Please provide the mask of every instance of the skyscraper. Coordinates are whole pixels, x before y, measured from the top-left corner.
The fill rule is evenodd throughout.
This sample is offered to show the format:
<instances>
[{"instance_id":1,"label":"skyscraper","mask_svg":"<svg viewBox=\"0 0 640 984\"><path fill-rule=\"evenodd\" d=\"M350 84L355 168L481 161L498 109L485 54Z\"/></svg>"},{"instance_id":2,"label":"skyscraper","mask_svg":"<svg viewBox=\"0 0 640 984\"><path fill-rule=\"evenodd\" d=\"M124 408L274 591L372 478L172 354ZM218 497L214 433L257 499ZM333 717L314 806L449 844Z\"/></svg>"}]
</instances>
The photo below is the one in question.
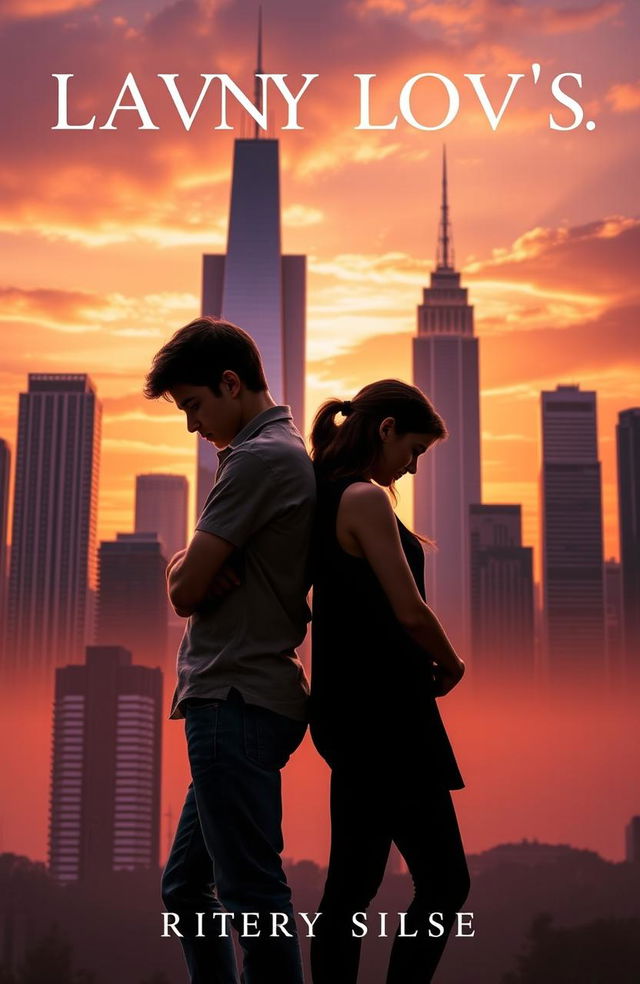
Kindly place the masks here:
<instances>
[{"instance_id":1,"label":"skyscraper","mask_svg":"<svg viewBox=\"0 0 640 984\"><path fill-rule=\"evenodd\" d=\"M6 441L0 438L0 654L4 653L3 648L6 619L5 609L8 571L7 566L7 533L9 498L9 483L11 458L9 446Z\"/></svg>"},{"instance_id":2,"label":"skyscraper","mask_svg":"<svg viewBox=\"0 0 640 984\"><path fill-rule=\"evenodd\" d=\"M467 289L460 286L460 273L455 271L449 217L446 156L443 156L442 201L436 267L431 275L430 286L423 291L423 303L417 308L417 335L413 340L413 381L430 398L445 421L450 436L431 450L421 464L414 481L414 523L416 531L436 541L437 550L426 552L427 589L429 601L463 656L468 650L470 609L469 505L481 502L478 342L474 336L473 307L467 303Z\"/></svg>"},{"instance_id":3,"label":"skyscraper","mask_svg":"<svg viewBox=\"0 0 640 984\"><path fill-rule=\"evenodd\" d=\"M261 139L256 125L254 138L235 140L231 200L226 254L212 254L203 256L202 313L222 317L235 323L250 333L261 351L269 389L276 402L290 405L296 426L304 434L304 380L306 312L306 256L281 254L279 145L276 139ZM212 486L217 466L217 454L213 445L199 439L198 446L197 512L198 516ZM260 24L258 40L258 62L256 74L262 73L262 36ZM256 85L256 105L259 105L259 89Z\"/></svg>"},{"instance_id":4,"label":"skyscraper","mask_svg":"<svg viewBox=\"0 0 640 984\"><path fill-rule=\"evenodd\" d=\"M627 682L627 669L624 658L623 629L622 581L621 564L611 558L604 562L605 624L607 664L613 680L617 681L624 687Z\"/></svg>"},{"instance_id":5,"label":"skyscraper","mask_svg":"<svg viewBox=\"0 0 640 984\"><path fill-rule=\"evenodd\" d=\"M162 545L155 533L118 533L115 541L102 541L99 550L99 587L97 611L96 642L102 646L123 646L132 653L136 662L149 666L164 666L167 653L168 606L165 575L166 561Z\"/></svg>"},{"instance_id":6,"label":"skyscraper","mask_svg":"<svg viewBox=\"0 0 640 984\"><path fill-rule=\"evenodd\" d=\"M135 501L135 533L156 532L162 545L162 551L167 560L187 545L188 483L186 476L171 474L145 474L136 476Z\"/></svg>"},{"instance_id":7,"label":"skyscraper","mask_svg":"<svg viewBox=\"0 0 640 984\"><path fill-rule=\"evenodd\" d=\"M49 866L54 877L61 882L92 881L97 883L111 872L155 867L158 863L160 812L160 786L162 671L132 664L131 655L122 647L87 647L85 664L59 668L56 673L49 831Z\"/></svg>"},{"instance_id":8,"label":"skyscraper","mask_svg":"<svg viewBox=\"0 0 640 984\"><path fill-rule=\"evenodd\" d=\"M162 553L167 562L188 543L187 523L188 519L188 482L185 476L170 474L147 474L136 476L135 521L136 533L156 531L162 545ZM168 622L167 631L167 659L173 659L184 631L185 622L175 614L172 608L165 602ZM166 597L166 589L163 584L162 589ZM147 663L146 659L138 657Z\"/></svg>"},{"instance_id":9,"label":"skyscraper","mask_svg":"<svg viewBox=\"0 0 640 984\"><path fill-rule=\"evenodd\" d=\"M623 630L627 668L640 673L640 407L623 410L619 415L617 429L618 486L620 553L622 570Z\"/></svg>"},{"instance_id":10,"label":"skyscraper","mask_svg":"<svg viewBox=\"0 0 640 984\"><path fill-rule=\"evenodd\" d=\"M471 616L473 671L475 680L493 683L497 679L532 680L534 665L533 557L531 547L522 547L521 530L521 509L520 505L475 504L470 506L471 563Z\"/></svg>"},{"instance_id":11,"label":"skyscraper","mask_svg":"<svg viewBox=\"0 0 640 984\"><path fill-rule=\"evenodd\" d=\"M602 675L605 667L605 633L601 477L597 446L596 395L594 391L582 391L576 385L558 385L556 391L542 392L542 472L541 476L543 593L546 630L546 645L549 669L555 678L564 671L577 680Z\"/></svg>"},{"instance_id":12,"label":"skyscraper","mask_svg":"<svg viewBox=\"0 0 640 984\"><path fill-rule=\"evenodd\" d=\"M28 392L20 395L8 610L7 663L31 671L51 670L55 665L81 659L86 638L86 621L95 586L96 565L95 550L101 411L93 383L86 374L29 374Z\"/></svg>"},{"instance_id":13,"label":"skyscraper","mask_svg":"<svg viewBox=\"0 0 640 984\"><path fill-rule=\"evenodd\" d=\"M632 816L625 830L625 862L635 864L640 863L640 816Z\"/></svg>"}]
</instances>

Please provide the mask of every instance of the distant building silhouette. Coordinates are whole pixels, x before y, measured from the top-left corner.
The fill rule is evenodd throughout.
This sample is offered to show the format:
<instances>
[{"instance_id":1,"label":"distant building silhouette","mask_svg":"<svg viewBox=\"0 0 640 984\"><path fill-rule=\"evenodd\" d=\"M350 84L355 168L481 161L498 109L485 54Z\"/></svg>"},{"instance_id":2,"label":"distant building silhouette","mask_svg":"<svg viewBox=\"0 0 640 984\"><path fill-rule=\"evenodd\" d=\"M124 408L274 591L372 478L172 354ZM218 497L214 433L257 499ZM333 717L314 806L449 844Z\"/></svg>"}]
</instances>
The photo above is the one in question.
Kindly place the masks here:
<instances>
[{"instance_id":1,"label":"distant building silhouette","mask_svg":"<svg viewBox=\"0 0 640 984\"><path fill-rule=\"evenodd\" d=\"M437 549L426 556L427 586L429 601L456 645L466 653L469 640L470 596L469 505L481 502L478 340L474 335L473 308L467 301L467 289L460 286L460 273L455 271L448 211L446 161L444 157L441 215L436 267L431 275L430 286L423 291L423 302L417 309L417 335L413 340L413 382L426 393L444 419L449 433L449 438L435 446L424 459L414 481L414 526L418 532L436 541Z\"/></svg>"},{"instance_id":2,"label":"distant building silhouette","mask_svg":"<svg viewBox=\"0 0 640 984\"><path fill-rule=\"evenodd\" d=\"M620 552L622 571L624 638L627 666L635 673L640 673L640 406L619 412L617 428L617 452Z\"/></svg>"},{"instance_id":3,"label":"distant building silhouette","mask_svg":"<svg viewBox=\"0 0 640 984\"><path fill-rule=\"evenodd\" d=\"M604 564L605 607L605 625L607 666L613 680L624 685L626 679L623 639L623 618L621 565L613 559L609 559Z\"/></svg>"},{"instance_id":4,"label":"distant building silhouette","mask_svg":"<svg viewBox=\"0 0 640 984\"><path fill-rule=\"evenodd\" d=\"M155 532L162 544L164 556L169 560L177 552L185 547L188 541L187 525L188 511L188 482L186 476L173 474L145 474L136 476L135 499L135 533Z\"/></svg>"},{"instance_id":5,"label":"distant building silhouette","mask_svg":"<svg viewBox=\"0 0 640 984\"><path fill-rule=\"evenodd\" d=\"M166 560L161 542L155 533L118 533L115 541L102 541L99 550L99 587L97 613L96 642L102 646L123 646L132 653L136 662L164 668L167 648L168 605L166 583Z\"/></svg>"},{"instance_id":6,"label":"distant building silhouette","mask_svg":"<svg viewBox=\"0 0 640 984\"><path fill-rule=\"evenodd\" d=\"M472 504L470 508L471 562L471 646L474 680L490 682L498 677L502 680L519 678L523 680L532 678L534 666L533 548L522 546L521 523L521 509L520 505Z\"/></svg>"},{"instance_id":7,"label":"distant building silhouette","mask_svg":"<svg viewBox=\"0 0 640 984\"><path fill-rule=\"evenodd\" d=\"M543 584L547 656L551 673L574 672L576 681L594 675L601 676L605 667L605 634L601 475L597 447L596 394L592 391L581 391L579 386L558 385L556 391L542 392L542 440L543 448L541 482Z\"/></svg>"},{"instance_id":8,"label":"distant building silhouette","mask_svg":"<svg viewBox=\"0 0 640 984\"><path fill-rule=\"evenodd\" d=\"M189 540L188 529L188 502L189 486L186 476L171 474L147 474L136 476L135 517L135 531L139 533L156 531L161 542L163 554L167 562L180 550L186 546ZM168 628L167 647L167 659L173 663L185 626L185 620L176 616L171 606L167 605Z\"/></svg>"},{"instance_id":9,"label":"distant building silhouette","mask_svg":"<svg viewBox=\"0 0 640 984\"><path fill-rule=\"evenodd\" d=\"M626 827L625 834L625 861L636 864L640 863L640 816L633 816Z\"/></svg>"},{"instance_id":10,"label":"distant building silhouette","mask_svg":"<svg viewBox=\"0 0 640 984\"><path fill-rule=\"evenodd\" d=\"M7 540L9 497L9 487L11 456L9 445L4 439L0 438L0 657L4 652L4 640L6 621L6 601L8 570Z\"/></svg>"},{"instance_id":11,"label":"distant building silhouette","mask_svg":"<svg viewBox=\"0 0 640 984\"><path fill-rule=\"evenodd\" d=\"M261 139L256 125L254 138L235 140L230 211L226 254L212 254L203 256L202 313L222 317L239 325L254 338L261 352L269 389L276 402L290 405L296 426L304 434L305 331L306 327L306 257L302 255L283 255L281 251L279 145L276 139ZM213 483L217 466L217 454L213 445L198 439L197 515L199 515ZM262 37L259 31L257 74L262 72Z\"/></svg>"},{"instance_id":12,"label":"distant building silhouette","mask_svg":"<svg viewBox=\"0 0 640 984\"><path fill-rule=\"evenodd\" d=\"M109 872L151 868L158 865L160 814L161 717L162 671L132 664L131 655L122 647L87 647L85 664L63 667L56 671L49 837L49 867L54 877L61 882L92 881L96 884Z\"/></svg>"},{"instance_id":13,"label":"distant building silhouette","mask_svg":"<svg viewBox=\"0 0 640 984\"><path fill-rule=\"evenodd\" d=\"M81 659L92 614L96 569L95 551L101 411L92 380L86 374L29 374L28 392L20 395L8 610L7 662L26 671L50 672L53 666Z\"/></svg>"}]
</instances>

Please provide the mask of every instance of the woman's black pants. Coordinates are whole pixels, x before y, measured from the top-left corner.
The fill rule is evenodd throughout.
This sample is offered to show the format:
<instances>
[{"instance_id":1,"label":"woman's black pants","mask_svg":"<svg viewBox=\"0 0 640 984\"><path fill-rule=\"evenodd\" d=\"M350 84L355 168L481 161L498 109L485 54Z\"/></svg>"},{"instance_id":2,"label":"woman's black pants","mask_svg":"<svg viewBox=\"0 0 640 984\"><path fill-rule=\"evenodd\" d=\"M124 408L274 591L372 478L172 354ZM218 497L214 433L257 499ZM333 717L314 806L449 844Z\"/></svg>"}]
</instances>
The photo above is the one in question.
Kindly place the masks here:
<instances>
[{"instance_id":1,"label":"woman's black pants","mask_svg":"<svg viewBox=\"0 0 640 984\"><path fill-rule=\"evenodd\" d=\"M387 984L423 984L430 981L443 952L456 915L469 893L469 875L450 791L427 783L419 771L390 765L363 769L362 763L333 763L331 782L331 849L327 879L311 944L311 964L314 984L356 984L362 939L352 919L354 913L365 913L382 881L391 845L394 841L406 863L413 882L414 898L406 908L404 934L395 936L386 980ZM369 916L370 934L379 933L378 917ZM443 913L442 921L438 915L430 925L430 913ZM445 930L438 936L440 921Z\"/></svg>"}]
</instances>

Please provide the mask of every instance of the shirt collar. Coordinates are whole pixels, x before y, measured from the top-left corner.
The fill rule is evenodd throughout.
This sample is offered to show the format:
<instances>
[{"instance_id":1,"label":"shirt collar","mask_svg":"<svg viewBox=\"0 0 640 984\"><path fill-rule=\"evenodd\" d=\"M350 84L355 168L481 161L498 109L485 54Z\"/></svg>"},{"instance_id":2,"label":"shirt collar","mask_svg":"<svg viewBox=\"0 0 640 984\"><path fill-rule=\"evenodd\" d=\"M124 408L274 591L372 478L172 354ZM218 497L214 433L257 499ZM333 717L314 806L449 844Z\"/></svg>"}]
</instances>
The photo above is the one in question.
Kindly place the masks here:
<instances>
[{"instance_id":1,"label":"shirt collar","mask_svg":"<svg viewBox=\"0 0 640 984\"><path fill-rule=\"evenodd\" d=\"M222 462L228 455L232 451L236 449L243 443L256 434L267 425L279 420L293 419L290 406L286 405L276 405L268 408L254 416L235 436L225 449L218 451L218 458Z\"/></svg>"}]
</instances>

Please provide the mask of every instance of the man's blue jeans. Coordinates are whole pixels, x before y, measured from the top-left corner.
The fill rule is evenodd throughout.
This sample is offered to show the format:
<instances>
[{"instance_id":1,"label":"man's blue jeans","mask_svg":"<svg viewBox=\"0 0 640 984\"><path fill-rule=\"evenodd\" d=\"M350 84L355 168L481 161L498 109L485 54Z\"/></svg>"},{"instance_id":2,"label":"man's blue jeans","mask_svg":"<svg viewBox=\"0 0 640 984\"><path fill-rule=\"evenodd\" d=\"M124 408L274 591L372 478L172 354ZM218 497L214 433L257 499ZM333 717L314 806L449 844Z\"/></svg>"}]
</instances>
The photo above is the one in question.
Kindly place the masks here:
<instances>
[{"instance_id":1,"label":"man's blue jeans","mask_svg":"<svg viewBox=\"0 0 640 984\"><path fill-rule=\"evenodd\" d=\"M185 726L192 779L162 880L162 896L167 911L178 914L181 939L192 984L237 984L238 977L230 927L226 937L221 935L224 920L215 913L232 913L226 924L239 930L244 957L242 984L302 984L302 970L298 938L292 912L291 895L282 866L282 816L280 771L302 740L307 725L256 705L245 703L238 691L232 688L227 699L186 701ZM272 913L286 913L286 931L272 937ZM243 935L242 913L259 914L248 918L248 935ZM201 919L203 936L198 936L197 913L206 913Z\"/></svg>"}]
</instances>

